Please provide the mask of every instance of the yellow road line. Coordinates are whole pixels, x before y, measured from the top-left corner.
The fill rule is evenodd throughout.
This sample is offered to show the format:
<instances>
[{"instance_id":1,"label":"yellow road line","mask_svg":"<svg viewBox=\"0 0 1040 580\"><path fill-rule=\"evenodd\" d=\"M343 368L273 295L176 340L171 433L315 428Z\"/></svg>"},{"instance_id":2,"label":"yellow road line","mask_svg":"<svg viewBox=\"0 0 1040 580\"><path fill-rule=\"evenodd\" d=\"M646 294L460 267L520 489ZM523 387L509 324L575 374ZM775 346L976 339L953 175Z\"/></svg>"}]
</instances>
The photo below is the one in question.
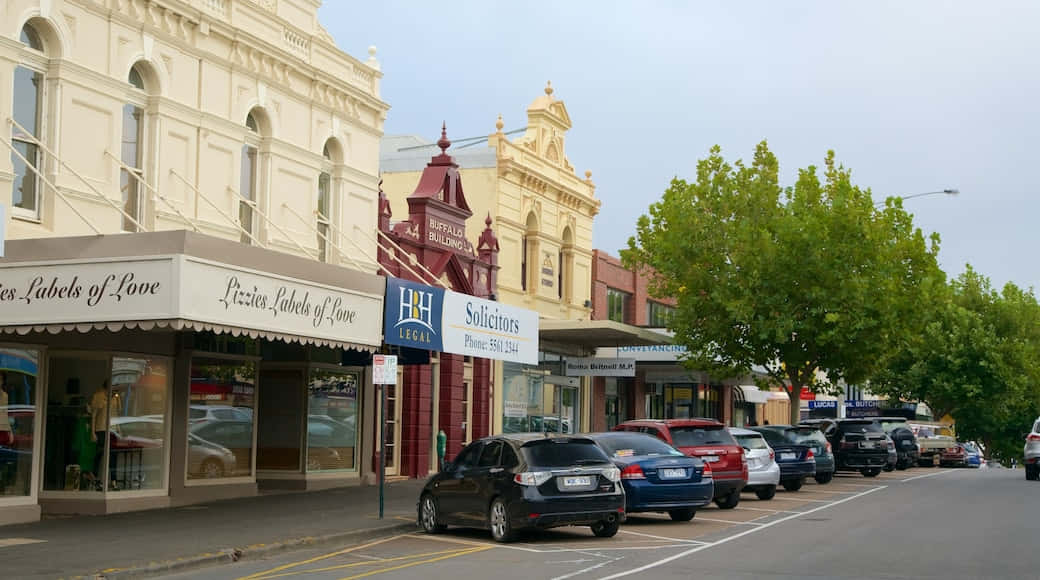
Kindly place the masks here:
<instances>
[{"instance_id":1,"label":"yellow road line","mask_svg":"<svg viewBox=\"0 0 1040 580\"><path fill-rule=\"evenodd\" d=\"M260 580L266 580L290 576L315 573L355 567L381 565L392 562L448 554L460 553L468 551L468 549L453 549L451 550L446 550L401 556L389 558L378 558L371 560L356 562L321 568L283 572L279 574L261 576Z\"/></svg>"},{"instance_id":2,"label":"yellow road line","mask_svg":"<svg viewBox=\"0 0 1040 580\"><path fill-rule=\"evenodd\" d=\"M282 571L291 568L311 563L343 554L359 550L403 537L403 535L397 535L353 547L312 558L279 566L266 571L259 572L237 579L240 580L256 580L264 577L270 574Z\"/></svg>"},{"instance_id":3,"label":"yellow road line","mask_svg":"<svg viewBox=\"0 0 1040 580\"><path fill-rule=\"evenodd\" d=\"M430 563L467 555L492 549L493 546L479 547L461 551L421 561L408 563L388 568L369 571L356 575L343 578L340 580L355 580L374 575Z\"/></svg>"},{"instance_id":4,"label":"yellow road line","mask_svg":"<svg viewBox=\"0 0 1040 580\"><path fill-rule=\"evenodd\" d=\"M454 538L441 535L440 536L425 534L413 534L408 537L420 539L473 546L500 547L498 544L493 544L476 540L467 540L459 538Z\"/></svg>"}]
</instances>

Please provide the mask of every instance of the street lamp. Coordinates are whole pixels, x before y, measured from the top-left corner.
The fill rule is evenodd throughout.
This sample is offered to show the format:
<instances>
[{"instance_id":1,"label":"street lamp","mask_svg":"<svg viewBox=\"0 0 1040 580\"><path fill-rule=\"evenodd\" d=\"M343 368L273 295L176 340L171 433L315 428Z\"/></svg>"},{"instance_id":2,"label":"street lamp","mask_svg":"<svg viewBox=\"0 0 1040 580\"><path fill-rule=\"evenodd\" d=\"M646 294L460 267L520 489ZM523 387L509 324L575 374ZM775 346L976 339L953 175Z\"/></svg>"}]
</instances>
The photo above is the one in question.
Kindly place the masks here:
<instances>
[{"instance_id":1,"label":"street lamp","mask_svg":"<svg viewBox=\"0 0 1040 580\"><path fill-rule=\"evenodd\" d=\"M905 196L890 196L903 200L924 196L941 194L948 195L956 195L960 193L958 189L954 188L943 189L943 190L919 193ZM876 207L886 204L887 198L886 201L882 201L874 204Z\"/></svg>"}]
</instances>

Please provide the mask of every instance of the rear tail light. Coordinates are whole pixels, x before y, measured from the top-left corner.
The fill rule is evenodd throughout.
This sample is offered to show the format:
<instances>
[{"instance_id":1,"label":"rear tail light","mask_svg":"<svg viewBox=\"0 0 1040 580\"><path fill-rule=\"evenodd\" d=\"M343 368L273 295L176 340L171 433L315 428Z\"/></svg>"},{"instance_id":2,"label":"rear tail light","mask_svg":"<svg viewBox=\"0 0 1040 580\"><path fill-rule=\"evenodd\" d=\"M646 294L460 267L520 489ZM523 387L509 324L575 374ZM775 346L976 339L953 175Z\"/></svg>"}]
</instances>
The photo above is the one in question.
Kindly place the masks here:
<instances>
[{"instance_id":1,"label":"rear tail light","mask_svg":"<svg viewBox=\"0 0 1040 580\"><path fill-rule=\"evenodd\" d=\"M531 486L540 486L549 480L552 476L551 472L545 471L540 471L536 472L525 472L519 473L514 476L514 481L520 485Z\"/></svg>"},{"instance_id":2,"label":"rear tail light","mask_svg":"<svg viewBox=\"0 0 1040 580\"><path fill-rule=\"evenodd\" d=\"M638 464L632 464L627 466L622 470L620 472L620 479L635 480L647 479L642 469Z\"/></svg>"},{"instance_id":3,"label":"rear tail light","mask_svg":"<svg viewBox=\"0 0 1040 580\"><path fill-rule=\"evenodd\" d=\"M1040 434L1031 433L1027 438L1027 441L1032 442L1040 442Z\"/></svg>"},{"instance_id":4,"label":"rear tail light","mask_svg":"<svg viewBox=\"0 0 1040 580\"><path fill-rule=\"evenodd\" d=\"M826 443L825 449L827 454L831 454L833 453L833 449L831 444L828 440Z\"/></svg>"},{"instance_id":5,"label":"rear tail light","mask_svg":"<svg viewBox=\"0 0 1040 580\"><path fill-rule=\"evenodd\" d=\"M888 440L886 445L888 449L894 449L895 447L894 441Z\"/></svg>"},{"instance_id":6,"label":"rear tail light","mask_svg":"<svg viewBox=\"0 0 1040 580\"><path fill-rule=\"evenodd\" d=\"M702 479L713 479L713 472L710 464L705 462L702 472Z\"/></svg>"},{"instance_id":7,"label":"rear tail light","mask_svg":"<svg viewBox=\"0 0 1040 580\"><path fill-rule=\"evenodd\" d=\"M814 452L810 449L809 448L807 455L807 460L810 459L814 459L815 457Z\"/></svg>"},{"instance_id":8,"label":"rear tail light","mask_svg":"<svg viewBox=\"0 0 1040 580\"><path fill-rule=\"evenodd\" d=\"M769 453L770 460L775 460L775 452L772 448L771 450L770 448Z\"/></svg>"},{"instance_id":9,"label":"rear tail light","mask_svg":"<svg viewBox=\"0 0 1040 580\"><path fill-rule=\"evenodd\" d=\"M615 467L604 469L602 473L604 477L613 482L618 482L621 478L621 471Z\"/></svg>"},{"instance_id":10,"label":"rear tail light","mask_svg":"<svg viewBox=\"0 0 1040 580\"><path fill-rule=\"evenodd\" d=\"M848 441L843 438L840 442L840 448L845 449L853 449L857 447L857 443L852 441Z\"/></svg>"}]
</instances>

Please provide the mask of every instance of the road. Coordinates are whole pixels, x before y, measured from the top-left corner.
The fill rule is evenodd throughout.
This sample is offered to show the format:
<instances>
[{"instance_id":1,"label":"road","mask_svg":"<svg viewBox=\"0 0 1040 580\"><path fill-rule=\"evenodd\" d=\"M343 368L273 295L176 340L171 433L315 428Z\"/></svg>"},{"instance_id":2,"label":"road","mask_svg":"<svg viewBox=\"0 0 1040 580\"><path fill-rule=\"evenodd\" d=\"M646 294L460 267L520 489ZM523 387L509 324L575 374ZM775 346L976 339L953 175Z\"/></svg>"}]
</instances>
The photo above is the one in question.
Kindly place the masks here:
<instances>
[{"instance_id":1,"label":"road","mask_svg":"<svg viewBox=\"0 0 1040 580\"><path fill-rule=\"evenodd\" d=\"M267 580L273 578L351 579L373 577L390 580L409 579L419 575L429 578L493 578L497 580L653 578L867 578L1040 578L1040 553L1035 547L1040 536L1040 501L1030 499L1040 492L1040 484L1025 481L1021 470L918 469L867 478L842 474L827 486L808 482L800 492L778 492L775 500L761 501L746 493L736 510L702 509L691 523L672 522L665 516L631 517L614 539L597 539L585 528L566 528L523 535L516 544L495 544L484 531L453 529L441 535L405 534L356 546L291 553L268 559L191 572L167 578Z\"/></svg>"}]
</instances>

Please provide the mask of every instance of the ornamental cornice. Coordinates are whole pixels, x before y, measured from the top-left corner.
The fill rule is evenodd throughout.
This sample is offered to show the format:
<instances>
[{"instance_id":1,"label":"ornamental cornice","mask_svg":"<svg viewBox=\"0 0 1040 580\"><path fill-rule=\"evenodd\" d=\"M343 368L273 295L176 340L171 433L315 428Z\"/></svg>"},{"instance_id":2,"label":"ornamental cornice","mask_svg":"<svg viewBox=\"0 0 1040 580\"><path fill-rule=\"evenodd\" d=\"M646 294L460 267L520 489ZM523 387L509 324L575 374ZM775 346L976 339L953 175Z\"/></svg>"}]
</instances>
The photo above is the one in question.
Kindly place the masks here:
<instances>
[{"instance_id":1,"label":"ornamental cornice","mask_svg":"<svg viewBox=\"0 0 1040 580\"><path fill-rule=\"evenodd\" d=\"M561 182L531 166L509 158L500 158L498 164L499 175L503 177L514 176L514 180L525 189L548 198L555 196L557 201L563 206L573 210L593 216L597 214L601 205L601 201Z\"/></svg>"}]
</instances>

